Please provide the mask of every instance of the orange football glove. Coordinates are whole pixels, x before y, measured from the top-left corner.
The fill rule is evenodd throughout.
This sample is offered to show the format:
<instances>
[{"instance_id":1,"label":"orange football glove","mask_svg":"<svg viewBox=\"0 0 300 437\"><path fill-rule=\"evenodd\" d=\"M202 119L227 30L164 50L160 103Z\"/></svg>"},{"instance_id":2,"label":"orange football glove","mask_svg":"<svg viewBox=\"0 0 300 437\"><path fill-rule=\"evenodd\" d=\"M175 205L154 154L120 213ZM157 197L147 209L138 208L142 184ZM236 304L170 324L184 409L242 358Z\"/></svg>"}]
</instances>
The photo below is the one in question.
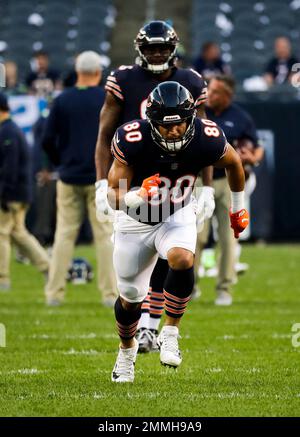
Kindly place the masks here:
<instances>
[{"instance_id":1,"label":"orange football glove","mask_svg":"<svg viewBox=\"0 0 300 437\"><path fill-rule=\"evenodd\" d=\"M145 179L144 180L141 187L139 194L142 198L146 199L150 197L150 198L157 194L158 192L158 187L161 183L161 179L159 178L159 174L155 174L155 175L149 177Z\"/></svg>"},{"instance_id":2,"label":"orange football glove","mask_svg":"<svg viewBox=\"0 0 300 437\"><path fill-rule=\"evenodd\" d=\"M248 226L249 222L249 214L246 209L243 209L239 211L234 213L230 212L230 215L231 227L234 231L234 234L235 238L239 238L239 233L240 233Z\"/></svg>"}]
</instances>

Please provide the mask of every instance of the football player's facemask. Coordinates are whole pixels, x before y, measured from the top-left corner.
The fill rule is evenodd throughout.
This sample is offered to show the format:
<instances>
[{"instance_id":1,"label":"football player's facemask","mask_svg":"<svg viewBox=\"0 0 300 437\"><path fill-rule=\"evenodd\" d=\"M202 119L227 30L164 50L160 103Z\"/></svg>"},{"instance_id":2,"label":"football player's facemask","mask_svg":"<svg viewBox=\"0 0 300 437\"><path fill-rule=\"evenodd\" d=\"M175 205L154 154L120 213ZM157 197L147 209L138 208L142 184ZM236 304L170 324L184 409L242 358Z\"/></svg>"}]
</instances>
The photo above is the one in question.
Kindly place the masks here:
<instances>
[{"instance_id":1,"label":"football player's facemask","mask_svg":"<svg viewBox=\"0 0 300 437\"><path fill-rule=\"evenodd\" d=\"M160 74L174 66L174 64L176 57L176 50L179 40L176 33L172 27L163 21L152 21L141 28L134 42L135 49L138 51L139 56L135 62L143 68L156 74Z\"/></svg>"},{"instance_id":2,"label":"football player's facemask","mask_svg":"<svg viewBox=\"0 0 300 437\"><path fill-rule=\"evenodd\" d=\"M177 82L169 81L160 84L152 91L147 100L146 115L151 127L151 132L153 140L166 151L173 154L185 149L193 137L195 132L195 123L196 111L194 101L192 96L188 90ZM178 126L184 122L186 123L186 128L182 136L173 139L169 139L161 134L159 130L159 126L166 128L171 125L178 124Z\"/></svg>"}]
</instances>

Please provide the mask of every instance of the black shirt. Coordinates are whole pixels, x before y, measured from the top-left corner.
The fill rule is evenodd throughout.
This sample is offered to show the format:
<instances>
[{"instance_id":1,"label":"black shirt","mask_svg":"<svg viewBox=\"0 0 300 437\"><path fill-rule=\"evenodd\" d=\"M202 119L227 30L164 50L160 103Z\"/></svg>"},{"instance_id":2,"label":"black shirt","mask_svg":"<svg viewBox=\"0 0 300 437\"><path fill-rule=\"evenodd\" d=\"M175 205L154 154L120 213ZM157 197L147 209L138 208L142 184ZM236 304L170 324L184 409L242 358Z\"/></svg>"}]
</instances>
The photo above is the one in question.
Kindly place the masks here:
<instances>
[{"instance_id":1,"label":"black shirt","mask_svg":"<svg viewBox=\"0 0 300 437\"><path fill-rule=\"evenodd\" d=\"M26 83L27 87L37 93L42 94L50 94L54 91L56 82L57 82L60 76L56 70L49 69L47 72L30 72L26 78Z\"/></svg>"},{"instance_id":2,"label":"black shirt","mask_svg":"<svg viewBox=\"0 0 300 437\"><path fill-rule=\"evenodd\" d=\"M277 58L273 58L269 63L266 68L265 72L271 74L274 79L275 83L280 84L281 84L288 81L289 75L291 74L293 65L299 61L296 58L292 57L288 58L290 59L284 60L280 60Z\"/></svg>"},{"instance_id":3,"label":"black shirt","mask_svg":"<svg viewBox=\"0 0 300 437\"><path fill-rule=\"evenodd\" d=\"M104 102L105 91L100 87L88 87L82 88L75 87L66 90L54 100L46 126L42 142L43 147L54 165L58 165L58 171L61 180L66 183L84 185L93 184L96 179L96 174L94 156L99 124L99 114Z\"/></svg>"},{"instance_id":4,"label":"black shirt","mask_svg":"<svg viewBox=\"0 0 300 437\"><path fill-rule=\"evenodd\" d=\"M32 197L30 177L31 167L31 162L29 148L22 130L10 119L8 119L0 124L0 198L7 202L16 202L29 203Z\"/></svg>"},{"instance_id":5,"label":"black shirt","mask_svg":"<svg viewBox=\"0 0 300 437\"><path fill-rule=\"evenodd\" d=\"M221 74L230 74L230 67L224 63L222 59L220 58L210 62L206 61L204 58L200 57L194 61L194 66L195 70L203 76L206 80L210 79L215 76Z\"/></svg>"},{"instance_id":6,"label":"black shirt","mask_svg":"<svg viewBox=\"0 0 300 437\"><path fill-rule=\"evenodd\" d=\"M207 117L217 123L221 127L224 132L229 143L233 145L234 140L243 139L247 139L251 140L256 147L258 142L257 136L256 129L253 121L249 114L242 109L241 107L234 103L233 103L224 110L221 114L217 116L210 107L206 107L206 111ZM221 169L214 169L214 179L225 177L225 170Z\"/></svg>"}]
</instances>

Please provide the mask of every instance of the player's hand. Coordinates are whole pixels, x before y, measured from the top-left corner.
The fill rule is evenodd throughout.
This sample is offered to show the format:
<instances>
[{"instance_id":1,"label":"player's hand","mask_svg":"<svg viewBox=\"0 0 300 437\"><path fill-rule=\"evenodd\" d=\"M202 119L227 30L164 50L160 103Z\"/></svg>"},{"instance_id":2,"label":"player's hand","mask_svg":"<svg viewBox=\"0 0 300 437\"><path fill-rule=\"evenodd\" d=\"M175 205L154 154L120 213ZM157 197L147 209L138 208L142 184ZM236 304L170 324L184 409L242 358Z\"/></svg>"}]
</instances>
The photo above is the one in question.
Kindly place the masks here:
<instances>
[{"instance_id":1,"label":"player's hand","mask_svg":"<svg viewBox=\"0 0 300 437\"><path fill-rule=\"evenodd\" d=\"M234 231L234 234L235 238L239 238L239 233L240 233L248 226L249 222L249 214L245 208L241 210L234 213L230 212L230 217L231 227Z\"/></svg>"},{"instance_id":2,"label":"player's hand","mask_svg":"<svg viewBox=\"0 0 300 437\"><path fill-rule=\"evenodd\" d=\"M108 202L107 196L108 190L108 183L107 179L101 179L95 183L96 193L95 195L96 213L98 221L103 222L108 221L111 216L113 216L114 212L112 208L110 206Z\"/></svg>"},{"instance_id":3,"label":"player's hand","mask_svg":"<svg viewBox=\"0 0 300 437\"><path fill-rule=\"evenodd\" d=\"M139 196L143 198L143 199L147 199L152 197L158 194L158 191L161 180L159 177L159 173L149 177L145 179L144 180L142 184L141 188L139 191Z\"/></svg>"}]
</instances>

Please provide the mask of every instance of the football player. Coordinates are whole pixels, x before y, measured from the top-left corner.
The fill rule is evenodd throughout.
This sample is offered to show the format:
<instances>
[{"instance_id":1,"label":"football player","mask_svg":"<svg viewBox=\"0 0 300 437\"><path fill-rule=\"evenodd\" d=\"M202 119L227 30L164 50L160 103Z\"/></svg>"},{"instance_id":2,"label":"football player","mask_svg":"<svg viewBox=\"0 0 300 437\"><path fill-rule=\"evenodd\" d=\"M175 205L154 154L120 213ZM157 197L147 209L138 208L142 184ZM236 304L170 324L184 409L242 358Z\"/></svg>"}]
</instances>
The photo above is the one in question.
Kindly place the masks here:
<instances>
[{"instance_id":1,"label":"football player","mask_svg":"<svg viewBox=\"0 0 300 437\"><path fill-rule=\"evenodd\" d=\"M208 91L208 100L206 106L206 111L209 119L217 123L223 130L228 140L238 152L244 165L246 177L252 170L252 166L257 165L263 156L263 148L258 144L258 140L254 123L250 115L235 103L233 103L235 85L232 77L221 75L210 80ZM232 304L232 296L231 289L236 280L235 264L236 252L237 242L233 237L229 225L228 208L230 204L230 193L225 173L223 169L215 169L213 177L213 185L215 192L216 209L214 213L218 224L218 230L219 257L216 290L216 294L215 305L228 306ZM195 260L195 271L197 274L200 261L201 252L209 238L210 221L206 221L203 231L198 236ZM249 188L254 188L252 182L255 177L253 172L246 186L245 191L246 195Z\"/></svg>"},{"instance_id":2,"label":"football player","mask_svg":"<svg viewBox=\"0 0 300 437\"><path fill-rule=\"evenodd\" d=\"M168 80L177 81L190 91L196 103L197 115L201 117L205 115L204 106L207 96L207 86L201 75L190 69L175 68L176 50L179 40L173 28L163 21L152 21L140 29L134 42L138 55L136 65L120 67L109 75L105 87L107 92L105 102L100 117L100 127L96 150L96 165L97 171L96 194L96 206L99 215L107 214L109 209L107 203L107 176L112 160L110 149L111 141L116 128L124 123L133 119L145 118L146 104L149 93L161 82ZM138 334L140 345L140 351L149 351L155 344L158 327L163 309L163 285L168 269L167 261L159 260L152 276L149 293L143 306L143 312L139 326ZM211 186L212 180L212 167L203 169L202 176L204 186L201 194L204 200L205 217L210 218L214 209L214 191Z\"/></svg>"},{"instance_id":3,"label":"football player","mask_svg":"<svg viewBox=\"0 0 300 437\"><path fill-rule=\"evenodd\" d=\"M117 359L111 377L113 382L134 382L134 366L138 349L138 342L135 336L137 325L141 315L141 305L147 294L150 277L159 256L168 261L168 271L163 288L166 316L165 323L159 335L160 360L163 365L178 367L182 360L178 344L179 324L187 306L194 283L193 265L197 234L196 213L203 210L202 200L194 201L192 195L195 180L202 168L210 165L225 168L231 192L232 200L230 215L231 225L236 237L245 229L249 221L248 213L244 208L244 187L245 179L243 167L239 155L227 141L223 132L213 121L196 118L195 104L192 96L186 88L173 80L162 83L155 88L147 100L146 109L147 120L134 120L118 128L112 142L112 152L115 159L108 175L109 192L108 197L111 207L117 210L115 225L114 265L120 295L115 304L115 315L118 332L121 342Z\"/></svg>"}]
</instances>

